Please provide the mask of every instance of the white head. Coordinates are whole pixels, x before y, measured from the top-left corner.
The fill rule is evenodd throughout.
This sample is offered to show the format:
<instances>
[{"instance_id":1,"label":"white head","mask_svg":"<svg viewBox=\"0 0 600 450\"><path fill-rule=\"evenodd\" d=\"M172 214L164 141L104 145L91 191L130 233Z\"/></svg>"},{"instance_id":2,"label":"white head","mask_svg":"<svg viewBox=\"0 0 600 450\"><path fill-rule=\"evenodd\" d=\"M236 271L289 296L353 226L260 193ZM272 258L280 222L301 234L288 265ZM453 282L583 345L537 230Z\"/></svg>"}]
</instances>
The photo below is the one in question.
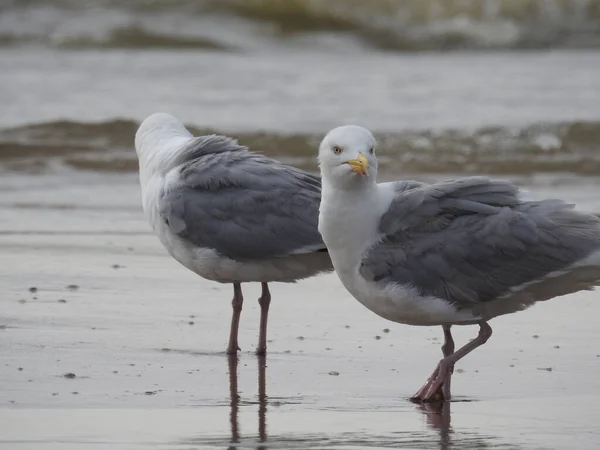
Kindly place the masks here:
<instances>
[{"instance_id":1,"label":"white head","mask_svg":"<svg viewBox=\"0 0 600 450\"><path fill-rule=\"evenodd\" d=\"M177 156L186 144L193 136L178 119L169 114L163 113L154 113L148 117L142 122L137 131L135 137L135 147L140 165L140 171L143 171L152 173L156 171L166 171L171 167L171 163Z\"/></svg>"},{"instance_id":2,"label":"white head","mask_svg":"<svg viewBox=\"0 0 600 450\"><path fill-rule=\"evenodd\" d=\"M135 146L138 158L148 151L156 151L157 148L164 147L170 139L180 137L190 138L192 135L178 119L169 114L159 112L148 116L140 125L135 136Z\"/></svg>"},{"instance_id":3,"label":"white head","mask_svg":"<svg viewBox=\"0 0 600 450\"><path fill-rule=\"evenodd\" d=\"M353 125L347 125L335 128L326 135L320 144L318 158L321 174L324 181L334 186L345 187L367 183L375 183L377 172L377 160L375 156L376 141L370 131L362 127Z\"/></svg>"}]
</instances>

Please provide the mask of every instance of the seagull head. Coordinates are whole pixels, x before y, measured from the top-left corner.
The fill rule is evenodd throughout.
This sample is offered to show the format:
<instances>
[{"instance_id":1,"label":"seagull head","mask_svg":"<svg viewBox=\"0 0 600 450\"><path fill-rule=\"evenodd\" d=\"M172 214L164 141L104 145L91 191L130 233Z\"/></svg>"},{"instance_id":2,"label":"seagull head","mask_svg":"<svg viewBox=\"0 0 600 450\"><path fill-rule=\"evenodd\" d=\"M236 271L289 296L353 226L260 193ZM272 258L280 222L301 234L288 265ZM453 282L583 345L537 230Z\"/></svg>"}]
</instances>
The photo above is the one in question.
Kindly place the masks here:
<instances>
[{"instance_id":1,"label":"seagull head","mask_svg":"<svg viewBox=\"0 0 600 450\"><path fill-rule=\"evenodd\" d=\"M370 131L362 127L353 125L345 125L333 129L323 139L319 147L318 159L322 177L326 181L335 185L346 185L354 183L375 182L377 171L377 161L375 155L375 148L376 142Z\"/></svg>"},{"instance_id":2,"label":"seagull head","mask_svg":"<svg viewBox=\"0 0 600 450\"><path fill-rule=\"evenodd\" d=\"M182 123L175 117L166 113L159 112L148 116L140 125L135 136L135 148L139 159L149 153L155 153L166 147L169 140L180 137L191 138L192 136Z\"/></svg>"}]
</instances>

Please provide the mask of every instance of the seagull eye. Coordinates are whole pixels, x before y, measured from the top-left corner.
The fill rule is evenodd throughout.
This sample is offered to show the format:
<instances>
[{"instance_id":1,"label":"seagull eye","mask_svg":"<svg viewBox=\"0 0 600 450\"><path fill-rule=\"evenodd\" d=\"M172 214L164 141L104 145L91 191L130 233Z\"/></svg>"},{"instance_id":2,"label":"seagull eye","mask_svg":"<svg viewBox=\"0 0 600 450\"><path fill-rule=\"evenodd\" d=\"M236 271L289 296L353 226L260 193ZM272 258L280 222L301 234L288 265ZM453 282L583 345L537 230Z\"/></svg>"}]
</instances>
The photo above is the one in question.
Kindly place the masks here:
<instances>
[{"instance_id":1,"label":"seagull eye","mask_svg":"<svg viewBox=\"0 0 600 450\"><path fill-rule=\"evenodd\" d=\"M372 147L369 149L369 152L372 156L374 153L374 147Z\"/></svg>"},{"instance_id":2,"label":"seagull eye","mask_svg":"<svg viewBox=\"0 0 600 450\"><path fill-rule=\"evenodd\" d=\"M340 147L336 145L335 144L332 148L333 152L336 154L341 154L342 152L342 151L341 147Z\"/></svg>"}]
</instances>

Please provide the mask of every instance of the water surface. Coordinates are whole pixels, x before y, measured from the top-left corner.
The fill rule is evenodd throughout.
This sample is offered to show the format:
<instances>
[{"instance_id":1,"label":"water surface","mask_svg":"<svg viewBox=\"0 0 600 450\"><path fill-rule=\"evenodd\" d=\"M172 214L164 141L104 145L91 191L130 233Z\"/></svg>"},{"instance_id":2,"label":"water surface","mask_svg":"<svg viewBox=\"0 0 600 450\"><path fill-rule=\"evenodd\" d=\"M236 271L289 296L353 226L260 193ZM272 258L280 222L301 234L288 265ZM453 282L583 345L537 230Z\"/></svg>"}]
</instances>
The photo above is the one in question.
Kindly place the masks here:
<instances>
[{"instance_id":1,"label":"water surface","mask_svg":"<svg viewBox=\"0 0 600 450\"><path fill-rule=\"evenodd\" d=\"M317 143L330 128L347 122L369 126L376 134L383 179L414 178L427 181L477 173L511 178L539 197L560 197L600 214L598 191L600 168L600 7L596 0L379 1L297 0L141 1L18 0L0 4L0 390L0 449L246 449L351 449L374 448L438 449L597 449L600 444L600 353L597 326L600 305L597 293L587 292L549 301L521 313L494 320L492 340L460 363L452 383L456 401L442 409L417 407L406 400L424 382L440 357L441 329L399 326L373 315L350 297L333 274L290 285L274 285L267 360L254 357L258 325L258 286L246 286L239 363L224 356L230 313L231 287L202 280L171 259L152 234L141 212L133 136L141 120L154 111L167 111L181 118L196 133L218 132L232 135L251 148L314 172ZM463 326L455 331L457 344L475 337L476 329Z\"/></svg>"}]
</instances>

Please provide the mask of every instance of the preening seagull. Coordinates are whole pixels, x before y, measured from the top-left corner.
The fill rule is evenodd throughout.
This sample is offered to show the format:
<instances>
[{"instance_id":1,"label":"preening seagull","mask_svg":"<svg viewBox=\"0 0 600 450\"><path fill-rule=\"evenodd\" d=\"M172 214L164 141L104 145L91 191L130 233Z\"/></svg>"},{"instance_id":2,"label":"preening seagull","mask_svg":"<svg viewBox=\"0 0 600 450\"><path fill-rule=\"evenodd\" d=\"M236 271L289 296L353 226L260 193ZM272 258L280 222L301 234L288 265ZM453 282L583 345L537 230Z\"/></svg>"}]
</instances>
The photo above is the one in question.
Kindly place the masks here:
<instances>
[{"instance_id":1,"label":"preening seagull","mask_svg":"<svg viewBox=\"0 0 600 450\"><path fill-rule=\"evenodd\" d=\"M342 126L330 131L321 142L318 156L322 178L322 195L318 227L331 256L335 270L346 289L363 305L383 318L404 324L426 326L441 325L444 333L443 358L427 382L411 399L418 402L449 400L451 375L456 362L488 340L493 331L487 322L494 317L523 310L537 302L600 285L600 220L596 216L578 211L561 200L524 201L514 183L482 177L470 177L433 184L405 181L378 184L374 137L368 130L357 126ZM473 340L455 352L451 331L451 325L479 324L479 335Z\"/></svg>"},{"instance_id":2,"label":"preening seagull","mask_svg":"<svg viewBox=\"0 0 600 450\"><path fill-rule=\"evenodd\" d=\"M259 301L261 312L258 354L265 354L268 311L271 299L268 282L292 282L332 269L332 263L317 229L321 185L319 177L252 152L229 137L214 135L194 137L177 118L165 113L156 113L145 119L138 129L135 137L144 212L155 233L172 257L190 270L207 279L222 283L232 283L234 292L232 304L233 310L227 354L238 351L238 329L243 300L241 282L262 282L262 293Z\"/></svg>"}]
</instances>

